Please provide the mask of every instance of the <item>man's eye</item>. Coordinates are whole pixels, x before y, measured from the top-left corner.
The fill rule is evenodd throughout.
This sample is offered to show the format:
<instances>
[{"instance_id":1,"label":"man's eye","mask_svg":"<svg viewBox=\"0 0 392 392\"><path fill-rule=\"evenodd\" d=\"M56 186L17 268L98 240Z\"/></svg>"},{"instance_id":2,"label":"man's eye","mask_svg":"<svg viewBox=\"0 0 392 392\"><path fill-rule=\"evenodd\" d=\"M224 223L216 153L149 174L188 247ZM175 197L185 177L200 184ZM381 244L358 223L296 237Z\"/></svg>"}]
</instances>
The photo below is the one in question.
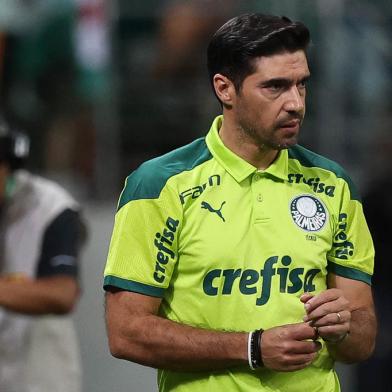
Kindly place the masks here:
<instances>
[{"instance_id":1,"label":"man's eye","mask_svg":"<svg viewBox=\"0 0 392 392\"><path fill-rule=\"evenodd\" d=\"M283 86L278 84L273 84L275 85L271 85L267 88L272 92L278 92L282 90Z\"/></svg>"},{"instance_id":2,"label":"man's eye","mask_svg":"<svg viewBox=\"0 0 392 392\"><path fill-rule=\"evenodd\" d=\"M306 89L306 81L302 81L298 83L298 88L304 89L305 87Z\"/></svg>"}]
</instances>

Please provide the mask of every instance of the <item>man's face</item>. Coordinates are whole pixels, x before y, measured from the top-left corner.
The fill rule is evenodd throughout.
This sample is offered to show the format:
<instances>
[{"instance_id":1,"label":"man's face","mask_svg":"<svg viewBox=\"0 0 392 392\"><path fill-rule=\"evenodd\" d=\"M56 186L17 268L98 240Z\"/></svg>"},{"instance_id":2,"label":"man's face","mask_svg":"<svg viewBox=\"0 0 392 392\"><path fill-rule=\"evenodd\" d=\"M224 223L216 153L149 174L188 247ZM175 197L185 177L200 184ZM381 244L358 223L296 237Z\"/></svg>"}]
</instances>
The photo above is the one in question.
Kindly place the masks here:
<instances>
[{"instance_id":1,"label":"man's face","mask_svg":"<svg viewBox=\"0 0 392 392\"><path fill-rule=\"evenodd\" d=\"M310 74L305 53L300 50L292 53L286 52L256 59L254 64L255 72L244 79L241 90L234 97L232 108L235 121L240 131L255 144L261 148L275 149L279 150L297 144L299 129L305 114L305 100L306 92L305 83Z\"/></svg>"}]
</instances>

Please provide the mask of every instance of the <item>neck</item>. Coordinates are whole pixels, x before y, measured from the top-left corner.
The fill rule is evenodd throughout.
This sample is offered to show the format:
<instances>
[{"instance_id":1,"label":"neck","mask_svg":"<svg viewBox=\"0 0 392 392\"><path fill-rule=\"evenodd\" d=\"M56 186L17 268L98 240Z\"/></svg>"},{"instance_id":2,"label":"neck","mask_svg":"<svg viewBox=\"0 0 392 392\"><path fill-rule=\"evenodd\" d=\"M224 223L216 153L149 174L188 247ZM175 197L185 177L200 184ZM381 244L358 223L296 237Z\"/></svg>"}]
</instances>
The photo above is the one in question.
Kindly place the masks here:
<instances>
[{"instance_id":1,"label":"neck","mask_svg":"<svg viewBox=\"0 0 392 392\"><path fill-rule=\"evenodd\" d=\"M222 125L219 131L220 138L226 147L243 159L260 170L265 170L271 165L278 156L279 150L272 149L265 145L257 145L250 136L249 136L241 129L233 125L228 121L223 121Z\"/></svg>"}]
</instances>

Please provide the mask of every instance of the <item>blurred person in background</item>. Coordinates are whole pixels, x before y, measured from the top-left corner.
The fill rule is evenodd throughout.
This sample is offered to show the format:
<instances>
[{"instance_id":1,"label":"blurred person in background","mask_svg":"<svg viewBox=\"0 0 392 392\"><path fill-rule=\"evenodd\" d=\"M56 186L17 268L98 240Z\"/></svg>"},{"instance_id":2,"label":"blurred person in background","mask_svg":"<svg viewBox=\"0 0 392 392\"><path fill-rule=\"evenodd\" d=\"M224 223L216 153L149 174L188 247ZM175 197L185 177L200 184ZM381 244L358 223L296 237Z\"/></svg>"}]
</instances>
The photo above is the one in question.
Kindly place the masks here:
<instances>
[{"instance_id":1,"label":"blurred person in background","mask_svg":"<svg viewBox=\"0 0 392 392\"><path fill-rule=\"evenodd\" d=\"M162 156L146 162L129 176L120 198L104 278L106 294L106 318L110 350L115 357L158 368L159 391L170 391L339 391L340 387L334 367L334 361L350 363L366 359L372 353L376 331L376 322L370 285L373 269L374 249L356 189L346 172L337 164L296 144L305 112L306 83L310 76L306 54L310 38L308 29L301 23L281 17L258 14L245 14L229 21L216 32L208 47L208 67L214 91L222 106L223 114L215 119L207 136Z\"/></svg>"},{"instance_id":2,"label":"blurred person in background","mask_svg":"<svg viewBox=\"0 0 392 392\"><path fill-rule=\"evenodd\" d=\"M71 316L80 295L78 272L78 259L81 246L85 238L85 228L78 203L60 186L52 182L22 170L29 153L29 140L26 134L15 129L2 120L0 124L0 300L0 391L5 392L78 392L81 387L81 373L77 340Z\"/></svg>"}]
</instances>

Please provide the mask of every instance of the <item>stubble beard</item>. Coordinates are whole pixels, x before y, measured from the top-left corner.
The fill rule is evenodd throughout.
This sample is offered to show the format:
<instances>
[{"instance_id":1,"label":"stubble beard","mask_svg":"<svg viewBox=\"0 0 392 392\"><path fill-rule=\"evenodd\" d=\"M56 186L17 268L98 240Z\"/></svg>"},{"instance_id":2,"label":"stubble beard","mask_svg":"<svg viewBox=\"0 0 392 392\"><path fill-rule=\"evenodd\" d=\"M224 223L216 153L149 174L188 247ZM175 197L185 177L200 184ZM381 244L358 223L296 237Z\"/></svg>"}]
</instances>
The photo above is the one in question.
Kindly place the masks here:
<instances>
[{"instance_id":1,"label":"stubble beard","mask_svg":"<svg viewBox=\"0 0 392 392\"><path fill-rule=\"evenodd\" d=\"M258 148L260 152L269 151L273 150L278 151L294 146L298 143L299 130L295 133L288 137L284 135L288 130L282 129L282 126L290 120L298 119L301 127L304 116L298 113L278 120L269 128L262 128L258 126L252 118L252 117L257 118L257 116L250 115L245 105L238 105L237 112L236 114L239 133L241 142L249 144L252 144Z\"/></svg>"},{"instance_id":2,"label":"stubble beard","mask_svg":"<svg viewBox=\"0 0 392 392\"><path fill-rule=\"evenodd\" d=\"M259 129L243 122L242 121L239 125L240 134L242 135L241 139L245 142L245 141L249 141L257 147L259 151L274 150L278 151L292 147L298 143L298 133L288 138L281 140L277 134L280 128L276 126L271 129ZM262 137L264 133L266 136Z\"/></svg>"}]
</instances>

